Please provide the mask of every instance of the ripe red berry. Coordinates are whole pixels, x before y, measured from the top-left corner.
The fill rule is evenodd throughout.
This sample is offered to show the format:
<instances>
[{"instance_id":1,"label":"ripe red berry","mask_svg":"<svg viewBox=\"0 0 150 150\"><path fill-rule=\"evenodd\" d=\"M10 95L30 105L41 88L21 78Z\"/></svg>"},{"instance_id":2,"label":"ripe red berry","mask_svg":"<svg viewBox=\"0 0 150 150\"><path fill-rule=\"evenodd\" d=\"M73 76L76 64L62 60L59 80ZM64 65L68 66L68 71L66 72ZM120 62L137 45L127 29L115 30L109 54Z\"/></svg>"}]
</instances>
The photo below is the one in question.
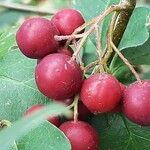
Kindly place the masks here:
<instances>
[{"instance_id":1,"label":"ripe red berry","mask_svg":"<svg viewBox=\"0 0 150 150\"><path fill-rule=\"evenodd\" d=\"M136 82L132 84L125 90L123 100L123 111L127 117L128 118L132 121L140 125L147 126L149 126L150 124L150 80L144 80L146 81L142 81L142 83L138 82Z\"/></svg>"},{"instance_id":2,"label":"ripe red berry","mask_svg":"<svg viewBox=\"0 0 150 150\"><path fill-rule=\"evenodd\" d=\"M126 86L124 84L120 83L119 82L122 94L122 96L120 102L114 109L109 112L114 113L122 112L123 98L123 94L126 88Z\"/></svg>"},{"instance_id":3,"label":"ripe red berry","mask_svg":"<svg viewBox=\"0 0 150 150\"><path fill-rule=\"evenodd\" d=\"M64 9L58 12L53 16L52 21L56 26L59 31L61 35L69 35L73 33L75 29L82 25L85 22L82 16L79 11L72 9Z\"/></svg>"},{"instance_id":4,"label":"ripe red berry","mask_svg":"<svg viewBox=\"0 0 150 150\"><path fill-rule=\"evenodd\" d=\"M26 111L24 114L25 116L29 116L33 113L43 108L44 106L45 105L37 104L39 105L35 105L31 107L27 110ZM61 123L59 117L54 116L50 116L47 120L51 123L58 127L59 127Z\"/></svg>"},{"instance_id":5,"label":"ripe red berry","mask_svg":"<svg viewBox=\"0 0 150 150\"><path fill-rule=\"evenodd\" d=\"M70 47L67 48L61 47L56 51L59 53L65 54L69 56L72 56L73 52L72 48Z\"/></svg>"},{"instance_id":6,"label":"ripe red berry","mask_svg":"<svg viewBox=\"0 0 150 150\"><path fill-rule=\"evenodd\" d=\"M81 99L82 101L89 110L94 113L103 113L111 111L114 108L119 104L121 97L121 91L119 83L116 78L109 74L104 73L102 74L97 74L93 75L84 81L81 91Z\"/></svg>"},{"instance_id":7,"label":"ripe red berry","mask_svg":"<svg viewBox=\"0 0 150 150\"><path fill-rule=\"evenodd\" d=\"M75 122L73 121L69 121L64 123L60 126L60 130L62 130L66 136L67 136L71 143L72 149L73 150L98 150L99 148L99 140L96 130L91 126L87 123L80 121Z\"/></svg>"},{"instance_id":8,"label":"ripe red berry","mask_svg":"<svg viewBox=\"0 0 150 150\"><path fill-rule=\"evenodd\" d=\"M54 35L59 35L59 33L53 23L52 23L47 19L39 17L35 18L33 18L25 21L21 26L18 31L16 35L16 40L19 47L23 54L27 56L27 57L39 59L40 58L42 58L48 54L56 52L58 47L58 42L54 39Z\"/></svg>"},{"instance_id":9,"label":"ripe red berry","mask_svg":"<svg viewBox=\"0 0 150 150\"><path fill-rule=\"evenodd\" d=\"M81 87L82 81L82 72L78 64L69 56L62 54L51 54L42 59L42 61L37 65L36 70L36 74L35 76L37 85L39 89L43 94L52 99L59 100L61 100L69 98L73 96L77 93L78 93Z\"/></svg>"},{"instance_id":10,"label":"ripe red berry","mask_svg":"<svg viewBox=\"0 0 150 150\"><path fill-rule=\"evenodd\" d=\"M78 107L78 119L84 121L90 116L92 115L92 114L84 104L80 101Z\"/></svg>"}]
</instances>

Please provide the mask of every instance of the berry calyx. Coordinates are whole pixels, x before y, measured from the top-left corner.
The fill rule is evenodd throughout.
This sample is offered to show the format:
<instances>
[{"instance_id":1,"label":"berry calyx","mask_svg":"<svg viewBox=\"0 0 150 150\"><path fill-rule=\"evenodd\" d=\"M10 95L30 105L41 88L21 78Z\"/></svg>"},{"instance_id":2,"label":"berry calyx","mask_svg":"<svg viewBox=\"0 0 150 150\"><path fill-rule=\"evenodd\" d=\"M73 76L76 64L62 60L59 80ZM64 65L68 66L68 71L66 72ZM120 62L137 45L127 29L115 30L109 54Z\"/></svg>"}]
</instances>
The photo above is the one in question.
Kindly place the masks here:
<instances>
[{"instance_id":1,"label":"berry calyx","mask_svg":"<svg viewBox=\"0 0 150 150\"><path fill-rule=\"evenodd\" d=\"M51 21L53 22L59 31L61 35L69 35L73 33L75 29L79 27L80 26L85 23L85 22L82 16L79 11L78 11L74 9L64 9L56 13L53 17Z\"/></svg>"},{"instance_id":2,"label":"berry calyx","mask_svg":"<svg viewBox=\"0 0 150 150\"><path fill-rule=\"evenodd\" d=\"M64 54L51 54L42 59L42 61L37 65L35 75L36 82L39 90L46 96L52 99L59 100L63 100L69 98L73 96L80 91L81 86L82 82L82 72L79 66L71 57Z\"/></svg>"},{"instance_id":3,"label":"berry calyx","mask_svg":"<svg viewBox=\"0 0 150 150\"><path fill-rule=\"evenodd\" d=\"M132 84L125 90L123 98L123 111L127 118L136 123L143 126L149 126L150 124L150 90L150 80L144 80L146 81L142 81L142 83L138 82L136 82Z\"/></svg>"},{"instance_id":4,"label":"berry calyx","mask_svg":"<svg viewBox=\"0 0 150 150\"><path fill-rule=\"evenodd\" d=\"M44 105L38 104L39 105L34 105L28 109L26 111L24 114L25 116L29 116L33 113L38 111L43 108L44 108ZM61 123L59 117L54 116L50 116L50 118L49 116L47 120L51 123L57 127L59 127Z\"/></svg>"},{"instance_id":5,"label":"berry calyx","mask_svg":"<svg viewBox=\"0 0 150 150\"><path fill-rule=\"evenodd\" d=\"M16 36L16 40L19 48L23 54L30 58L38 59L43 57L51 53L52 53L56 52L58 47L58 43L54 38L55 35L59 35L59 33L57 29L52 22L51 22L47 19L41 17L37 17L35 18L29 19L24 22L21 26L17 32Z\"/></svg>"},{"instance_id":6,"label":"berry calyx","mask_svg":"<svg viewBox=\"0 0 150 150\"><path fill-rule=\"evenodd\" d=\"M102 74L97 74L93 75L84 81L84 82L81 89L81 99L82 101L89 110L94 113L102 113L109 112L119 104L121 97L121 91L119 83L116 78L109 74L104 73Z\"/></svg>"},{"instance_id":7,"label":"berry calyx","mask_svg":"<svg viewBox=\"0 0 150 150\"><path fill-rule=\"evenodd\" d=\"M80 121L75 122L73 121L69 121L64 123L60 126L60 130L64 132L64 133L70 141L71 142L72 150L98 150L99 148L99 138L96 131L92 126L87 123Z\"/></svg>"}]
</instances>

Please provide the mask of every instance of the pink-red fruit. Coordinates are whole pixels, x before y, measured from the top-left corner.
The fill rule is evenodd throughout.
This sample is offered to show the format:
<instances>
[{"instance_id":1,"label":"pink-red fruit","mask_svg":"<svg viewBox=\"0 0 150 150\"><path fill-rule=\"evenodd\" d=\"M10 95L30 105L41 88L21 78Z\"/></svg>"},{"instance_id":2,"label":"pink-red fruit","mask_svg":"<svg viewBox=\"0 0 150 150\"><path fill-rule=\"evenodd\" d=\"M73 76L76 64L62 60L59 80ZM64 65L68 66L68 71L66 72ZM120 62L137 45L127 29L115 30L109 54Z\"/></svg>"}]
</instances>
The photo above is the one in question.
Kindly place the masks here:
<instances>
[{"instance_id":1,"label":"pink-red fruit","mask_svg":"<svg viewBox=\"0 0 150 150\"><path fill-rule=\"evenodd\" d=\"M119 82L122 94L122 96L120 102L114 109L109 112L114 113L122 112L123 98L123 94L126 88L126 86L124 84L120 83Z\"/></svg>"},{"instance_id":2,"label":"pink-red fruit","mask_svg":"<svg viewBox=\"0 0 150 150\"><path fill-rule=\"evenodd\" d=\"M126 116L132 121L140 125L145 126L150 126L150 80L144 80L146 81L142 81L142 83L138 82L136 82L132 84L125 90L123 100L123 111Z\"/></svg>"},{"instance_id":3,"label":"pink-red fruit","mask_svg":"<svg viewBox=\"0 0 150 150\"><path fill-rule=\"evenodd\" d=\"M75 29L82 25L85 22L82 16L79 11L72 9L64 9L56 13L53 17L51 21L53 22L59 31L61 35L69 35L73 33Z\"/></svg>"},{"instance_id":4,"label":"pink-red fruit","mask_svg":"<svg viewBox=\"0 0 150 150\"><path fill-rule=\"evenodd\" d=\"M26 110L27 111L23 114L26 116L30 116L31 114L36 112L45 107L43 106L45 105L37 104L39 105L35 105ZM59 117L54 116L50 116L47 120L51 123L58 127L59 127L61 123Z\"/></svg>"},{"instance_id":5,"label":"pink-red fruit","mask_svg":"<svg viewBox=\"0 0 150 150\"><path fill-rule=\"evenodd\" d=\"M73 121L69 121L64 123L60 126L60 131L61 129L70 141L71 142L72 150L99 150L99 140L96 130L91 126L87 123L80 121L75 122Z\"/></svg>"},{"instance_id":6,"label":"pink-red fruit","mask_svg":"<svg viewBox=\"0 0 150 150\"><path fill-rule=\"evenodd\" d=\"M80 91L81 86L82 82L82 72L79 66L71 57L64 54L50 54L41 60L41 62L37 65L36 69L36 73L35 76L37 85L39 90L46 96L52 99L59 100L63 100L69 98L73 96Z\"/></svg>"},{"instance_id":7,"label":"pink-red fruit","mask_svg":"<svg viewBox=\"0 0 150 150\"><path fill-rule=\"evenodd\" d=\"M93 75L84 81L84 82L81 89L81 99L82 101L89 110L94 113L102 113L109 112L119 104L121 97L121 89L119 83L116 78L109 74L104 73L102 74L97 74Z\"/></svg>"},{"instance_id":8,"label":"pink-red fruit","mask_svg":"<svg viewBox=\"0 0 150 150\"><path fill-rule=\"evenodd\" d=\"M54 38L55 35L59 35L59 33L57 29L54 25L53 23L52 23L47 19L39 17L37 17L35 18L29 19L24 22L21 26L17 32L16 36L16 40L19 48L23 54L30 58L34 58L37 59L42 58L48 54L56 52L58 47L58 43Z\"/></svg>"}]
</instances>

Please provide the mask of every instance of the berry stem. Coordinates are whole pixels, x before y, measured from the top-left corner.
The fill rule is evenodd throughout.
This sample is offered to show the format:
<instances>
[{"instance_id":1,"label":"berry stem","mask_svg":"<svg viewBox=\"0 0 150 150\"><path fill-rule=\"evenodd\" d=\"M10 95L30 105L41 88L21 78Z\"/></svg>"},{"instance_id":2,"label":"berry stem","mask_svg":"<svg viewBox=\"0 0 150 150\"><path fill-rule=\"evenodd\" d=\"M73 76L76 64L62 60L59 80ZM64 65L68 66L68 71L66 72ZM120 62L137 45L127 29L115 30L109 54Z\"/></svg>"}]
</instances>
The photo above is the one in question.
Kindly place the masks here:
<instances>
[{"instance_id":1,"label":"berry stem","mask_svg":"<svg viewBox=\"0 0 150 150\"><path fill-rule=\"evenodd\" d=\"M39 13L37 14L48 15L46 14L51 15L55 14L55 11L51 11L50 13L50 10L47 10L43 9L33 6L26 5L14 3L8 2L0 2L0 7L6 8L9 9L17 10L26 12Z\"/></svg>"},{"instance_id":2,"label":"berry stem","mask_svg":"<svg viewBox=\"0 0 150 150\"><path fill-rule=\"evenodd\" d=\"M95 29L95 25L97 25L101 23L105 17L109 15L111 13L115 11L120 11L126 9L130 9L129 5L127 4L129 3L123 2L125 3L121 3L117 5L113 5L109 7L101 14L97 17L96 18L94 21L95 21L93 25L91 26L87 32L85 32L85 34L82 38L80 42L78 48L77 46L77 50L74 52L73 57L74 60L80 51L85 42L88 37L93 31Z\"/></svg>"},{"instance_id":3,"label":"berry stem","mask_svg":"<svg viewBox=\"0 0 150 150\"><path fill-rule=\"evenodd\" d=\"M55 40L60 41L65 40L69 40L67 39L71 40L74 39L81 38L86 34L84 33L82 34L73 34L69 35L61 36L56 35L54 36Z\"/></svg>"},{"instance_id":4,"label":"berry stem","mask_svg":"<svg viewBox=\"0 0 150 150\"><path fill-rule=\"evenodd\" d=\"M99 25L97 23L95 26L96 40L96 50L99 57L100 58L101 58L102 48L101 42L101 38L99 32Z\"/></svg>"},{"instance_id":5,"label":"berry stem","mask_svg":"<svg viewBox=\"0 0 150 150\"><path fill-rule=\"evenodd\" d=\"M78 107L79 95L77 94L74 99L74 103L73 101L74 105L74 121L77 122L78 120Z\"/></svg>"},{"instance_id":6,"label":"berry stem","mask_svg":"<svg viewBox=\"0 0 150 150\"><path fill-rule=\"evenodd\" d=\"M111 40L111 45L113 49L123 61L128 67L131 71L137 80L138 81L141 83L142 82L138 74L135 70L134 68L129 62L123 55L119 50L114 44Z\"/></svg>"},{"instance_id":7,"label":"berry stem","mask_svg":"<svg viewBox=\"0 0 150 150\"><path fill-rule=\"evenodd\" d=\"M104 53L102 57L102 61L103 65L105 65L106 68L107 64L107 63L112 53L113 52L112 47L110 43L111 39L112 39L113 33L115 26L116 21L119 14L117 11L113 16L112 19L111 23L110 23L107 35L107 49Z\"/></svg>"},{"instance_id":8,"label":"berry stem","mask_svg":"<svg viewBox=\"0 0 150 150\"><path fill-rule=\"evenodd\" d=\"M84 68L84 72L86 72L92 68L99 64L99 60L97 60L91 63L85 67Z\"/></svg>"}]
</instances>

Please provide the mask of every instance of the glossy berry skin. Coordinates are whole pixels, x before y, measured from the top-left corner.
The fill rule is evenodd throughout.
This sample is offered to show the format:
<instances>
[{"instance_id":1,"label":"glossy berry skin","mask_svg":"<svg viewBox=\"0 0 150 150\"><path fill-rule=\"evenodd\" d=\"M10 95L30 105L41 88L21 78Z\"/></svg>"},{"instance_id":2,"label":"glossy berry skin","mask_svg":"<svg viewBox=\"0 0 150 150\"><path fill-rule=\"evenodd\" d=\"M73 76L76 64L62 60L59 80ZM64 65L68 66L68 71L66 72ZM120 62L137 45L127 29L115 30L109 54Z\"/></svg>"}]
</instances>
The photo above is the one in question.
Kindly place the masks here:
<instances>
[{"instance_id":1,"label":"glossy berry skin","mask_svg":"<svg viewBox=\"0 0 150 150\"><path fill-rule=\"evenodd\" d=\"M85 23L85 22L82 16L79 11L72 9L64 9L56 13L53 17L51 21L53 22L59 31L61 35L69 35L73 33L75 29L79 27L80 26Z\"/></svg>"},{"instance_id":2,"label":"glossy berry skin","mask_svg":"<svg viewBox=\"0 0 150 150\"><path fill-rule=\"evenodd\" d=\"M66 48L62 47L61 47L59 48L58 48L57 52L63 54L65 54L71 57L72 57L73 51L71 47Z\"/></svg>"},{"instance_id":3,"label":"glossy berry skin","mask_svg":"<svg viewBox=\"0 0 150 150\"><path fill-rule=\"evenodd\" d=\"M45 107L43 106L45 105L37 104L39 105L35 105L31 107L27 110L26 111L24 114L25 116L29 116L33 113ZM53 116L54 117L50 116L47 120L51 123L55 125L57 127L59 127L61 123L59 117Z\"/></svg>"},{"instance_id":4,"label":"glossy berry skin","mask_svg":"<svg viewBox=\"0 0 150 150\"><path fill-rule=\"evenodd\" d=\"M71 142L72 150L98 150L99 148L99 139L96 131L92 126L87 123L80 121L75 122L73 121L69 121L64 123L60 126L60 130L64 132L64 133L70 141Z\"/></svg>"},{"instance_id":5,"label":"glossy berry skin","mask_svg":"<svg viewBox=\"0 0 150 150\"><path fill-rule=\"evenodd\" d=\"M73 96L80 91L81 86L82 82L82 72L79 66L71 57L64 54L51 54L42 59L42 61L37 65L36 70L35 76L37 85L39 90L46 96L52 99L59 100L63 100L69 98Z\"/></svg>"},{"instance_id":6,"label":"glossy berry skin","mask_svg":"<svg viewBox=\"0 0 150 150\"><path fill-rule=\"evenodd\" d=\"M144 80L146 81L142 81L142 83L138 82L136 82L132 84L125 90L123 100L123 111L127 118L136 123L143 126L150 126L150 80Z\"/></svg>"},{"instance_id":7,"label":"glossy berry skin","mask_svg":"<svg viewBox=\"0 0 150 150\"><path fill-rule=\"evenodd\" d=\"M81 102L79 102L78 109L78 119L82 121L84 121L89 117L92 115L92 114L85 105Z\"/></svg>"},{"instance_id":8,"label":"glossy berry skin","mask_svg":"<svg viewBox=\"0 0 150 150\"><path fill-rule=\"evenodd\" d=\"M57 29L54 25L53 23L52 23L47 19L41 17L37 17L35 18L29 19L24 22L21 26L17 32L16 36L16 40L19 48L23 54L30 58L38 59L43 57L51 53L53 53L57 51L58 46L58 42L54 39L54 35L59 35L59 33Z\"/></svg>"},{"instance_id":9,"label":"glossy berry skin","mask_svg":"<svg viewBox=\"0 0 150 150\"><path fill-rule=\"evenodd\" d=\"M126 86L124 84L120 83L119 82L122 94L121 99L119 103L114 109L109 112L113 113L117 113L122 112L123 98L123 94L126 88Z\"/></svg>"},{"instance_id":10,"label":"glossy berry skin","mask_svg":"<svg viewBox=\"0 0 150 150\"><path fill-rule=\"evenodd\" d=\"M81 91L81 99L82 101L89 110L94 113L102 113L109 112L119 104L121 97L121 91L119 83L116 78L109 74L104 73L102 74L97 74L93 75L84 81Z\"/></svg>"}]
</instances>

